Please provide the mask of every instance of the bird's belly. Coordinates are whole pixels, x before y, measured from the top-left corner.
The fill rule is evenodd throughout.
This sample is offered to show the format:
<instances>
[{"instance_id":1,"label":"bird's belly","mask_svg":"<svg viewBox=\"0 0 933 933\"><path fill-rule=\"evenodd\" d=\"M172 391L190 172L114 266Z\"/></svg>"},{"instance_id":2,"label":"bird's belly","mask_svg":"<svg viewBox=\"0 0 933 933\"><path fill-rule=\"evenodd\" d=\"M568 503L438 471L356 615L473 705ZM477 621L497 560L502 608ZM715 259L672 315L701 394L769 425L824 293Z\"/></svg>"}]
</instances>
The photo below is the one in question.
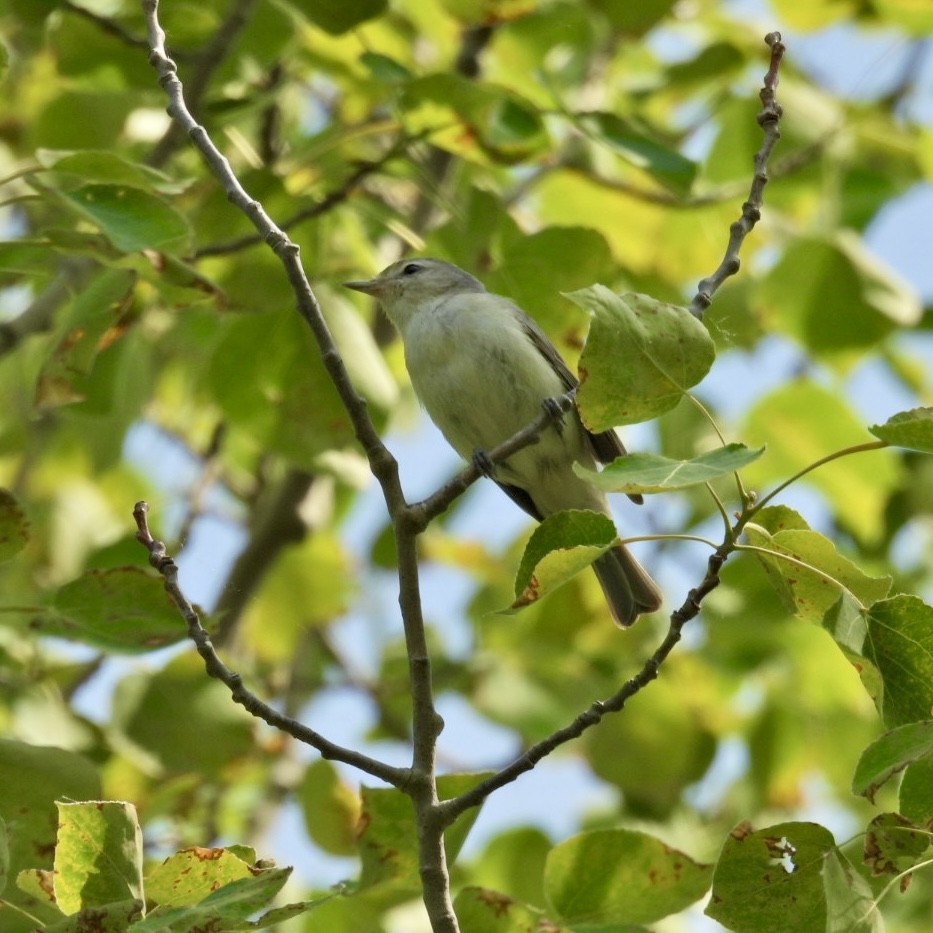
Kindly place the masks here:
<instances>
[{"instance_id":1,"label":"bird's belly","mask_svg":"<svg viewBox=\"0 0 933 933\"><path fill-rule=\"evenodd\" d=\"M432 420L460 455L469 460L476 450L489 451L537 418L545 398L559 396L566 390L559 376L520 329L503 328L501 320L485 323L480 319L446 322L441 315L406 335L406 358L414 389ZM576 415L566 414L559 430L548 426L536 441L496 467L496 480L528 490L541 515L568 508L606 510L605 499L593 486L576 476L571 467L576 460L593 469L595 465Z\"/></svg>"},{"instance_id":2,"label":"bird's belly","mask_svg":"<svg viewBox=\"0 0 933 933\"><path fill-rule=\"evenodd\" d=\"M513 335L501 328L464 327L462 323L445 329L440 319L432 334L412 335L422 340L406 353L409 371L416 393L432 419L455 449L466 459L476 450L492 448L518 431L538 415L545 397L561 394L562 389L557 378L536 362L532 371L517 358L509 340L493 339L487 330L494 329L507 339Z\"/></svg>"}]
</instances>

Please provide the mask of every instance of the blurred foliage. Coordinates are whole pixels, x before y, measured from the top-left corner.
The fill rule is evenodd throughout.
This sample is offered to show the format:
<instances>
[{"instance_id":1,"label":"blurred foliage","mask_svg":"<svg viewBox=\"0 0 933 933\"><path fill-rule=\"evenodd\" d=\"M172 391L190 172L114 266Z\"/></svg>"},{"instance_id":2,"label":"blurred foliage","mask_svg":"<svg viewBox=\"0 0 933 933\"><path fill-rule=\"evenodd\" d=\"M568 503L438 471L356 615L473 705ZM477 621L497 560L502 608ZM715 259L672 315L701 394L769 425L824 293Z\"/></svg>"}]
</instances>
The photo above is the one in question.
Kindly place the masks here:
<instances>
[{"instance_id":1,"label":"blurred foliage","mask_svg":"<svg viewBox=\"0 0 933 933\"><path fill-rule=\"evenodd\" d=\"M324 762L251 720L205 672L132 536L132 504L141 497L203 600L221 651L254 691L336 739L379 752L408 743L407 669L391 577L395 554L359 450L278 264L168 120L146 49L137 0L0 0L0 224L0 828L1 928L77 930L86 907L106 929L244 929L249 917L292 931L419 930L415 836L408 799ZM719 2L522 0L181 0L162 3L162 21L194 110L250 192L296 241L338 345L379 429L405 431L415 410L397 345L373 307L338 287L412 250L462 264L532 313L570 360L578 359L589 321L566 294L599 285L680 305L718 264L750 181L766 29ZM933 472L928 411L871 430L894 447L832 461L758 515L744 542L771 551L735 555L656 682L565 752L609 791L559 840L545 817L566 809L560 786L540 804L540 825L498 824L470 848L471 810L447 838L457 912L464 931L629 930L686 909L712 887L708 914L732 930L929 930L933 890L920 865L933 819L930 720L933 670ZM765 453L741 471L759 495L840 448L873 440L854 388L861 373L893 412L931 405L931 324L916 289L869 251L865 231L933 179L929 89L920 107L933 11L917 0L770 2L767 28L791 26L810 42L833 23L900 62L887 86L868 96L829 69L807 75L791 43L778 93L785 110L761 222L744 245L742 272L717 294L706 320L719 357L695 392L731 441ZM466 582L465 609L445 604L429 630L438 692L518 750L562 727L635 674L662 635L660 617L623 634L612 626L594 581L548 532L536 545L562 586L508 617L527 532L505 549L455 532L476 501L468 495L420 541L429 575ZM689 460L731 512L741 506L708 420L678 395L656 409L653 470ZM628 533L720 534L720 512L706 489L657 479L665 494L626 512ZM502 760L455 717L442 737L443 797L464 791ZM670 540L639 553L666 584L669 610L703 577L708 547ZM325 853L349 881L331 892L307 890ZM613 365L594 360L611 385L597 394L619 421L631 397L612 387ZM713 356L704 332L690 373L672 373L675 386L701 378ZM100 798L133 802L79 811L54 803ZM296 878L257 860L249 845L297 867ZM284 844L275 831L287 816L307 837ZM209 571L184 561L187 542L214 561Z\"/></svg>"}]
</instances>

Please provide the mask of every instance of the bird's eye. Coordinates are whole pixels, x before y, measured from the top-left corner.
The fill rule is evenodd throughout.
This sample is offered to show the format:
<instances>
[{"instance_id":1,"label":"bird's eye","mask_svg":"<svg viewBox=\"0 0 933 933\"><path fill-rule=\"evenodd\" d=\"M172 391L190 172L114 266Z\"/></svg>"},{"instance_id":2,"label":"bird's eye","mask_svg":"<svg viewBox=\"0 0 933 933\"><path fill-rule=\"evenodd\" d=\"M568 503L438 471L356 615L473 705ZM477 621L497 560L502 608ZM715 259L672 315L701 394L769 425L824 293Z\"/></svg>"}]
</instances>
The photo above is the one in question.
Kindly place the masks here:
<instances>
[{"instance_id":1,"label":"bird's eye","mask_svg":"<svg viewBox=\"0 0 933 933\"><path fill-rule=\"evenodd\" d=\"M402 275L408 276L413 275L421 271L422 267L416 263L408 263L402 270Z\"/></svg>"}]
</instances>

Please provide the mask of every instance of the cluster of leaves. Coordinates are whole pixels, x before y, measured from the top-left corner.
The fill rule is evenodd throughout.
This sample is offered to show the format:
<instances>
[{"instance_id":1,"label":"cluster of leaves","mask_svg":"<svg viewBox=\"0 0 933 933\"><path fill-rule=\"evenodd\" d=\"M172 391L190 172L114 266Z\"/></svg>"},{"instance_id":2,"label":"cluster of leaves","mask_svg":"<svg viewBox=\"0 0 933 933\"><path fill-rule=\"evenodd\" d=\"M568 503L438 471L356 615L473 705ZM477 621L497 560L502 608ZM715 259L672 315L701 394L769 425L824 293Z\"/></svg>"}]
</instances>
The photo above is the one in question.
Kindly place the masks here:
<instances>
[{"instance_id":1,"label":"cluster of leaves","mask_svg":"<svg viewBox=\"0 0 933 933\"><path fill-rule=\"evenodd\" d=\"M10 838L0 916L4 929L81 929L88 909L118 929L238 929L285 920L325 930L383 930L388 912L418 895L416 840L409 801L397 790L362 788L247 717L189 652L118 672L111 712L88 717L80 702L113 655L142 654L182 641L185 630L131 536L131 504L145 495L175 544L223 522L240 530L245 549L223 572L206 624L255 690L295 714L334 686L364 698L373 714L365 740L408 742L407 664L391 605L369 605L370 668L341 649L341 619L394 568L388 530L354 554L343 528L360 496L363 460L279 265L167 121L146 52L140 4L7 0L0 7L5 69L0 111L6 238L0 245L0 674L1 678L0 809ZM737 494L731 471L741 468L744 489L767 490L836 451L873 441L847 399L850 374L870 360L909 407L929 402L930 378L898 336L932 327L912 289L869 255L860 235L892 200L933 174L929 129L895 117L911 93L910 76L886 98L849 105L796 72L792 56L782 71L783 130L763 225L745 246L765 259L719 292L668 396L643 368L587 357L580 404L593 427L657 418L658 453L624 460L599 480L619 491L667 492L666 530L708 537L722 516L704 484L737 511L747 553L730 557L691 644L668 657L661 677L573 747L590 772L618 792L618 803L557 844L534 825L499 832L474 859L456 859L472 819L461 818L447 835L458 917L465 931L606 928L647 923L686 908L713 886L708 912L729 928L871 929L887 880L922 863L933 818L930 729L933 611L917 597L933 580L929 542L933 459L887 448L836 460L807 475L817 518ZM227 153L242 182L298 243L340 350L379 427L402 423L414 407L384 322L335 286L410 247L457 262L529 310L572 360L589 326L638 342L638 313L620 331L615 292L637 292L679 305L694 282L717 266L760 140L755 95L765 63L760 31L710 5L543 0L374 0L205 0L165 3L161 17L196 115ZM647 621L623 637L609 623L592 580L570 574L612 540L612 528L572 516L501 553L436 526L423 537L423 560L470 574L469 659L434 638L436 686L512 734L517 751L554 732L636 672L660 636ZM319 850L359 859L359 880L340 897L294 896L294 908L264 908L288 876L222 840L258 840L293 796ZM745 446L719 444L704 413L681 395L720 357L763 359L762 344L792 358L777 387L718 418ZM844 3L774 3L779 14L806 30L859 6L864 25L926 35L931 15L908 2ZM650 556L672 581L696 585L708 555L701 545L669 543ZM933 895L921 876L904 897L883 902L904 930L923 929ZM929 416L915 412L874 431L885 444L929 451ZM704 805L694 788L736 746L748 763ZM53 805L60 798L133 800L156 866L143 868L134 816L126 808ZM816 788L858 840L846 845L810 821ZM450 757L465 770L491 763L452 741ZM447 774L441 795L458 795L483 775ZM701 160L690 158L699 126L713 139ZM715 370L698 392L716 416ZM493 612L518 601L535 603L509 619ZM195 863L205 871L189 889L177 887ZM124 856L102 868L101 848ZM654 51L674 42L677 61Z\"/></svg>"}]
</instances>

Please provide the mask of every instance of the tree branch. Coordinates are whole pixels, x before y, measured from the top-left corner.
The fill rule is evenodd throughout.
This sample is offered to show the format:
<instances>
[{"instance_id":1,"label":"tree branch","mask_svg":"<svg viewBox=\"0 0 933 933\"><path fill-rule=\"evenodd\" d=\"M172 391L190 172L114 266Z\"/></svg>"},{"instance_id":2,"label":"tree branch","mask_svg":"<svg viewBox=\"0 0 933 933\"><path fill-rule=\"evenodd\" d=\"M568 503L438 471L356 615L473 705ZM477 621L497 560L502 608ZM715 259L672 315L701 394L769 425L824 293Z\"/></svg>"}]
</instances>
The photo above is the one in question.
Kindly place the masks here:
<instances>
[{"instance_id":1,"label":"tree branch","mask_svg":"<svg viewBox=\"0 0 933 933\"><path fill-rule=\"evenodd\" d=\"M368 176L378 171L399 155L410 142L407 137L402 136L378 159L361 162L339 187L329 192L318 202L303 208L281 223L281 229L287 231L304 221L320 216L346 200ZM200 247L192 255L192 259L229 254L262 243L262 238L256 233L223 242Z\"/></svg>"},{"instance_id":2,"label":"tree branch","mask_svg":"<svg viewBox=\"0 0 933 933\"><path fill-rule=\"evenodd\" d=\"M771 62L759 94L763 107L757 119L764 132L764 140L754 158L755 171L748 200L743 204L741 218L731 225L729 241L722 262L713 274L699 283L697 293L691 303L689 310L695 316L701 319L711 303L713 295L727 278L737 273L740 267L739 253L744 240L760 219L763 200L763 190L768 180L767 164L771 153L780 138L779 124L783 110L776 100L776 91L780 64L785 50L780 33L774 32L765 36L765 41L771 49Z\"/></svg>"},{"instance_id":3,"label":"tree branch","mask_svg":"<svg viewBox=\"0 0 933 933\"><path fill-rule=\"evenodd\" d=\"M542 432L575 406L575 389L563 395L552 400L555 404L553 408L545 406L537 418L491 450L482 452L491 464L500 463L518 451L537 442ZM474 462L466 467L434 493L420 502L411 504L412 520L420 532L435 518L442 513L477 480L484 475L478 464Z\"/></svg>"},{"instance_id":4,"label":"tree branch","mask_svg":"<svg viewBox=\"0 0 933 933\"><path fill-rule=\"evenodd\" d=\"M222 62L238 34L244 28L256 0L234 0L228 14L214 34L210 42L196 58L189 82L187 109L196 113L200 110L203 97L213 73ZM163 165L183 141L182 128L177 121L173 121L155 146L147 161L151 165L157 167ZM142 0L143 10L147 20L147 46L153 50L152 35L147 8L149 0ZM164 45L165 35L159 27L162 43L162 54L166 59Z\"/></svg>"},{"instance_id":5,"label":"tree branch","mask_svg":"<svg viewBox=\"0 0 933 933\"><path fill-rule=\"evenodd\" d=\"M112 19L94 12L70 0L62 0L62 6L69 11L93 23L104 32L119 39L129 47L148 49L148 44L144 37L134 35Z\"/></svg>"},{"instance_id":6,"label":"tree branch","mask_svg":"<svg viewBox=\"0 0 933 933\"><path fill-rule=\"evenodd\" d=\"M417 816L419 836L419 865L424 883L424 900L435 933L456 933L458 928L451 901L443 843L443 826L437 816L437 794L434 762L437 736L443 726L434 706L430 661L421 610L416 543L417 530L399 482L397 462L385 447L369 417L365 402L354 387L299 260L299 248L273 222L260 203L250 198L226 160L188 110L175 64L165 53L165 34L158 21L158 0L142 0L150 46L150 60L167 95L169 116L189 137L227 193L228 199L248 216L262 238L281 261L296 298L298 310L311 329L319 347L323 363L349 415L357 437L380 484L395 529L399 566L399 599L408 654L413 706L413 754L411 771L400 771L361 755L356 758L370 774L380 767L382 776L411 796ZM344 760L354 752L334 746L311 731L263 706L244 691L238 677L222 669L202 628L191 619L190 606L184 611L191 635L214 676L225 676L237 702L251 702L254 708L272 716L272 725L281 721L295 737ZM159 567L165 556L151 551L149 561Z\"/></svg>"},{"instance_id":7,"label":"tree branch","mask_svg":"<svg viewBox=\"0 0 933 933\"><path fill-rule=\"evenodd\" d=\"M606 700L594 702L568 725L532 746L518 758L496 773L459 796L442 802L439 806L444 825L449 825L466 810L480 805L490 794L513 781L536 766L538 762L562 745L581 736L584 732L600 723L606 714L621 711L627 702L657 677L661 666L681 638L684 625L699 614L702 600L721 583L719 575L722 566L734 548L734 539L730 534L709 558L706 573L700 584L689 592L683 604L671 614L668 632L657 648L644 663L641 670Z\"/></svg>"},{"instance_id":8,"label":"tree branch","mask_svg":"<svg viewBox=\"0 0 933 933\"><path fill-rule=\"evenodd\" d=\"M230 690L232 699L251 714L300 741L317 749L324 758L342 761L397 787L405 784L409 777L408 769L394 767L351 749L337 745L298 721L280 713L261 700L243 686L241 677L227 668L216 653L208 634L201 624L199 616L183 593L178 583L178 569L173 559L167 555L164 543L153 537L148 526L148 505L144 500L136 503L133 514L138 528L136 538L149 552L149 562L163 577L165 589L185 621L189 634L204 662L208 675L223 682Z\"/></svg>"}]
</instances>

